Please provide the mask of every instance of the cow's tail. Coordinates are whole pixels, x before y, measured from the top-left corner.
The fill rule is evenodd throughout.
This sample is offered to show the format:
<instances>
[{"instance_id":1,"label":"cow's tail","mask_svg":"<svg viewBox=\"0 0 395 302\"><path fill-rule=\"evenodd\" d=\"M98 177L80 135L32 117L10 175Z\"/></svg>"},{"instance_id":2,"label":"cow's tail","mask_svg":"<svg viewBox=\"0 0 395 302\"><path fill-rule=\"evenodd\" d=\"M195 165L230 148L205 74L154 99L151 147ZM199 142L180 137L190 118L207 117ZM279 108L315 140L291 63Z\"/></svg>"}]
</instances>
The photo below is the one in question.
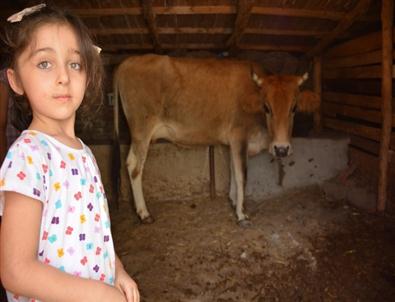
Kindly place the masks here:
<instances>
[{"instance_id":1,"label":"cow's tail","mask_svg":"<svg viewBox=\"0 0 395 302\"><path fill-rule=\"evenodd\" d=\"M114 118L113 130L112 162L112 199L117 209L119 206L120 186L121 160L120 148L119 127L119 105L120 107L119 100L119 90L117 78L117 74L115 72L113 82L113 106L114 110L113 114Z\"/></svg>"}]
</instances>

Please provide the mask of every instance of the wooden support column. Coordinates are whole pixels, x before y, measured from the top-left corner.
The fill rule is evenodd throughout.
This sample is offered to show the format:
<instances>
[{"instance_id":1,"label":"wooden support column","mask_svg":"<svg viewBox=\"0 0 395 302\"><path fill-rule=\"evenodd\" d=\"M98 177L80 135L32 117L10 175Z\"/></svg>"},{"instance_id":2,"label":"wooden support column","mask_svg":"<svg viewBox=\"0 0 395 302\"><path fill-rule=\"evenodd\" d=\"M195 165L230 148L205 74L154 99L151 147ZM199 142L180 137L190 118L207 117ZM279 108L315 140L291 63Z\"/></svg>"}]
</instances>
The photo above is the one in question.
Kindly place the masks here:
<instances>
[{"instance_id":1,"label":"wooden support column","mask_svg":"<svg viewBox=\"0 0 395 302\"><path fill-rule=\"evenodd\" d=\"M210 145L209 148L209 161L210 179L210 197L212 200L216 198L216 188L215 169L215 150L213 145Z\"/></svg>"},{"instance_id":2,"label":"wooden support column","mask_svg":"<svg viewBox=\"0 0 395 302\"><path fill-rule=\"evenodd\" d=\"M321 101L322 89L322 61L320 56L315 56L313 61L314 65L314 73L313 77L314 92L318 94ZM317 112L314 112L314 132L317 133L321 131L322 129L322 104L320 104L320 107Z\"/></svg>"},{"instance_id":3,"label":"wooden support column","mask_svg":"<svg viewBox=\"0 0 395 302\"><path fill-rule=\"evenodd\" d=\"M154 12L153 11L152 4L153 0L144 0L146 1L141 1L142 4L144 17L148 27L153 45L153 47L156 53L160 53L162 52L161 45L160 45L158 32L156 24L156 16Z\"/></svg>"},{"instance_id":4,"label":"wooden support column","mask_svg":"<svg viewBox=\"0 0 395 302\"><path fill-rule=\"evenodd\" d=\"M387 198L388 177L389 152L392 127L392 69L393 59L392 55L393 49L393 37L392 33L393 29L393 11L394 7L393 0L382 0L382 9L381 13L382 27L382 85L381 89L382 95L382 126L380 146L379 178L378 191L377 210L381 211L385 210Z\"/></svg>"},{"instance_id":5,"label":"wooden support column","mask_svg":"<svg viewBox=\"0 0 395 302\"><path fill-rule=\"evenodd\" d=\"M233 33L229 38L226 43L226 47L231 51L237 49L242 36L248 25L248 22L254 2L254 0L238 0L237 14Z\"/></svg>"}]
</instances>

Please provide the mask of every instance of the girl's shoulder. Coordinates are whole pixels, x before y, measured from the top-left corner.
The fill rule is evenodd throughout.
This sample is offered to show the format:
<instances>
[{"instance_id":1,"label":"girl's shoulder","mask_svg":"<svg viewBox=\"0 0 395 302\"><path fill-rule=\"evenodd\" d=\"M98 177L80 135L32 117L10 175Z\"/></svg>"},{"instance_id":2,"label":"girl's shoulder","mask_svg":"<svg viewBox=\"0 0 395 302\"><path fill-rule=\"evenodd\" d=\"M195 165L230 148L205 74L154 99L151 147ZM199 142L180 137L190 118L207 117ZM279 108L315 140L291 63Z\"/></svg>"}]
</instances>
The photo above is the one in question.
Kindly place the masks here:
<instances>
[{"instance_id":1,"label":"girl's shoulder","mask_svg":"<svg viewBox=\"0 0 395 302\"><path fill-rule=\"evenodd\" d=\"M75 161L83 160L84 157L91 157L94 161L94 156L89 147L80 140L82 147L81 149L76 149L64 144L53 137L44 133L34 130L24 130L10 148L8 151L14 154L28 154L35 157L41 157L45 161L51 161L51 159L63 160L66 162L70 160Z\"/></svg>"},{"instance_id":2,"label":"girl's shoulder","mask_svg":"<svg viewBox=\"0 0 395 302\"><path fill-rule=\"evenodd\" d=\"M45 140L41 133L33 130L23 130L19 136L15 141L14 145L26 146L37 145L41 144L44 145L43 142Z\"/></svg>"},{"instance_id":3,"label":"girl's shoulder","mask_svg":"<svg viewBox=\"0 0 395 302\"><path fill-rule=\"evenodd\" d=\"M44 149L45 147L41 144L40 139L33 134L26 131L23 131L10 147L2 164L1 169L4 174L6 169L11 167L15 168L20 167L25 167L25 165L32 167L37 167L47 163L48 159L47 156L48 152Z\"/></svg>"},{"instance_id":4,"label":"girl's shoulder","mask_svg":"<svg viewBox=\"0 0 395 302\"><path fill-rule=\"evenodd\" d=\"M24 130L14 142L10 147L8 152L11 153L17 153L15 152L34 155L35 154L40 154L46 144L40 136L33 132L28 130Z\"/></svg>"},{"instance_id":5,"label":"girl's shoulder","mask_svg":"<svg viewBox=\"0 0 395 302\"><path fill-rule=\"evenodd\" d=\"M16 151L20 152L29 153L36 156L45 155L51 153L61 153L61 148L55 144L51 138L47 135L38 131L32 130L24 130L11 146L9 150L14 152Z\"/></svg>"},{"instance_id":6,"label":"girl's shoulder","mask_svg":"<svg viewBox=\"0 0 395 302\"><path fill-rule=\"evenodd\" d=\"M19 137L19 141L29 144L33 144L42 147L51 149L55 149L60 152L80 152L85 150L88 147L81 141L82 149L77 149L69 146L60 141L56 138L45 133L35 130L24 130Z\"/></svg>"}]
</instances>

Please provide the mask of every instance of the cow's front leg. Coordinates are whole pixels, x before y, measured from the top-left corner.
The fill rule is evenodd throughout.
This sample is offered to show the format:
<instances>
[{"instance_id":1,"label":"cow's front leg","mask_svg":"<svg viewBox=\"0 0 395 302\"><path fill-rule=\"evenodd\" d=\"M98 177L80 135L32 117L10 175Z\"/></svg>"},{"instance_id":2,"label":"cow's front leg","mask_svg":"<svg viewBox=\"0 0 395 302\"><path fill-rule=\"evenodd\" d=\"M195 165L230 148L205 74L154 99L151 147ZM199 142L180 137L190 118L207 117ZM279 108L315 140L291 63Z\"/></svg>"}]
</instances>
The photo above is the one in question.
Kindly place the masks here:
<instances>
[{"instance_id":1,"label":"cow's front leg","mask_svg":"<svg viewBox=\"0 0 395 302\"><path fill-rule=\"evenodd\" d=\"M247 157L247 144L244 142L234 142L230 147L231 151L231 155L234 174L234 178L236 186L236 214L238 221L241 226L246 226L250 224L248 220L248 216L243 212L244 208L243 209L244 197L244 190L246 181Z\"/></svg>"},{"instance_id":2,"label":"cow's front leg","mask_svg":"<svg viewBox=\"0 0 395 302\"><path fill-rule=\"evenodd\" d=\"M230 166L230 184L229 193L229 197L231 204L234 209L236 208L236 202L237 198L236 193L236 182L235 178L233 165L233 161L231 159ZM232 156L231 157L232 159Z\"/></svg>"},{"instance_id":3,"label":"cow's front leg","mask_svg":"<svg viewBox=\"0 0 395 302\"><path fill-rule=\"evenodd\" d=\"M139 217L143 223L151 223L154 221L147 209L146 204L143 193L142 182L142 177L144 165L146 158L148 150L149 143L137 141L133 142L128 155L127 160L127 166L133 193L134 200L136 211Z\"/></svg>"}]
</instances>

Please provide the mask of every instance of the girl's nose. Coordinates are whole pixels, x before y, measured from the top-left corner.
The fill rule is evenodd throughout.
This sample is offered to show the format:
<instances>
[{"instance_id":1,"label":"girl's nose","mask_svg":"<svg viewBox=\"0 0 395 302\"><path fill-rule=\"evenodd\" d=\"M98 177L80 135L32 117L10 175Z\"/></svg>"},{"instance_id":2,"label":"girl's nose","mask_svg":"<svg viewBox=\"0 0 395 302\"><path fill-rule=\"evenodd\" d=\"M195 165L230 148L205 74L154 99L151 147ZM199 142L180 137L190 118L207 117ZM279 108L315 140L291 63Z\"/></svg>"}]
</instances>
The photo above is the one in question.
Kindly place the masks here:
<instances>
[{"instance_id":1,"label":"girl's nose","mask_svg":"<svg viewBox=\"0 0 395 302\"><path fill-rule=\"evenodd\" d=\"M60 67L59 69L58 78L57 80L58 84L62 84L63 85L68 83L69 81L69 73L67 67Z\"/></svg>"}]
</instances>

